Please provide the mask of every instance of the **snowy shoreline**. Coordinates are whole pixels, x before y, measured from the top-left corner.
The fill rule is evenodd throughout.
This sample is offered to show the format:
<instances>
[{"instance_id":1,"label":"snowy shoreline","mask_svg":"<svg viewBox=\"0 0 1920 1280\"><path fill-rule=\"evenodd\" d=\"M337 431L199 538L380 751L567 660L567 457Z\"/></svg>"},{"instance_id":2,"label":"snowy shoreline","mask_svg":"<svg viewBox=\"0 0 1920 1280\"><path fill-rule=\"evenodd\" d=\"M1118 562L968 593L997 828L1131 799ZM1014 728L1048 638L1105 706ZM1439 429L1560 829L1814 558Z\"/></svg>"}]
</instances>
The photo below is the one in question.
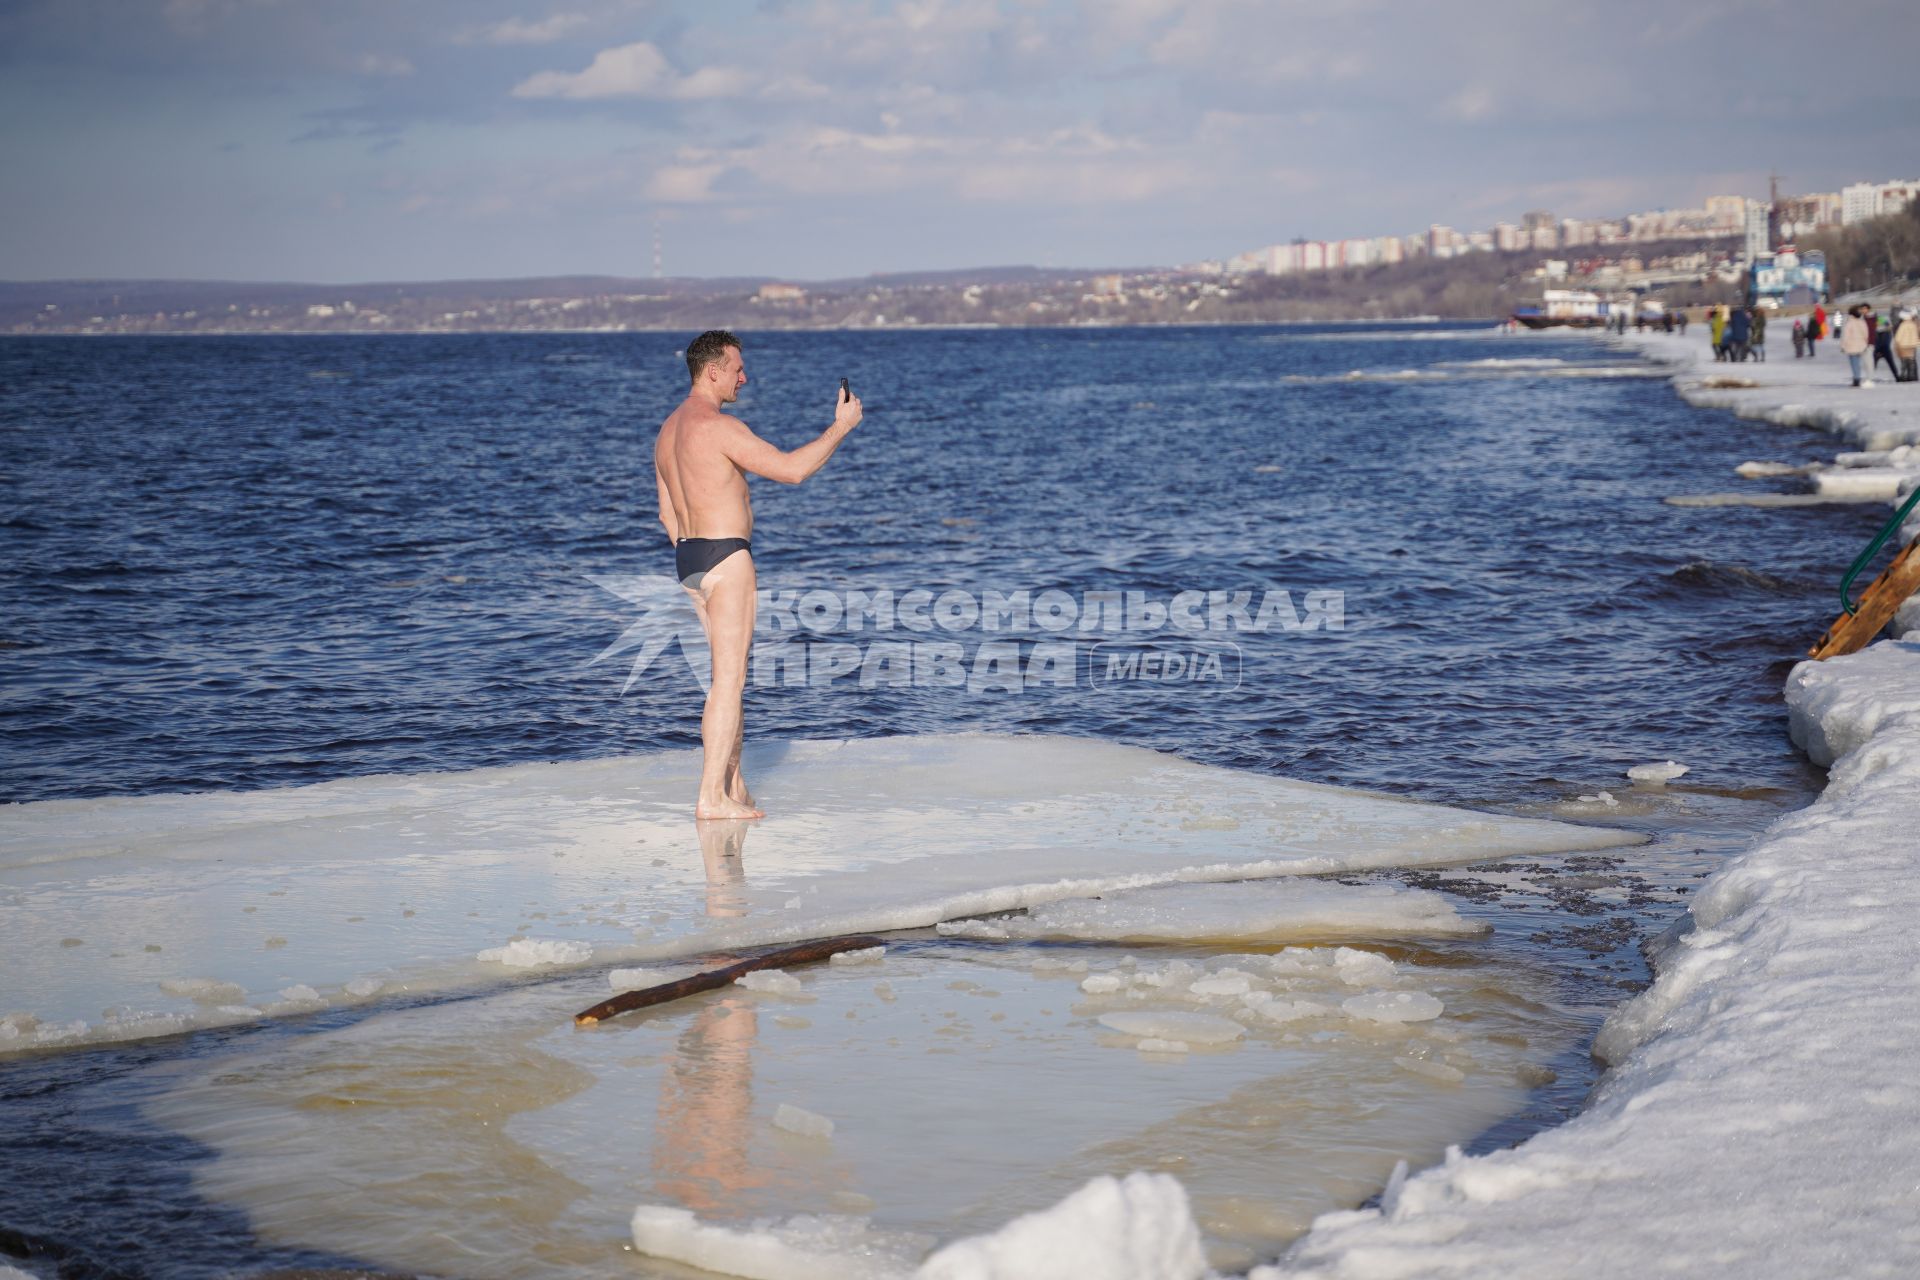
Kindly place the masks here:
<instances>
[{"instance_id":1,"label":"snowy shoreline","mask_svg":"<svg viewBox=\"0 0 1920 1280\"><path fill-rule=\"evenodd\" d=\"M1920 639L1915 597L1895 624L1908 632L1852 656L1795 665L1785 687L1793 741L1830 770L1828 786L1809 808L1787 816L1710 878L1658 957L1656 983L1609 1017L1594 1050L1611 1068L1585 1113L1510 1150L1448 1161L1389 1188L1380 1209L1324 1215L1276 1266L1255 1269L1251 1279L1565 1275L1575 1258L1581 1274L1895 1275L1920 1270L1920 1089L1909 1067L1920 1047L1920 946L1909 927L1920 906L1911 823L1920 816ZM1920 442L1920 387L1884 385L1856 391L1833 344L1817 359L1714 366L1703 337L1633 336L1625 344L1675 368L1675 389L1690 402L1776 423L1817 426L1882 455ZM1833 471L1873 469L1891 498L1920 485L1920 460L1911 449L1892 458L1845 458ZM1781 637L1797 649L1829 620L1809 617L1805 637Z\"/></svg>"}]
</instances>

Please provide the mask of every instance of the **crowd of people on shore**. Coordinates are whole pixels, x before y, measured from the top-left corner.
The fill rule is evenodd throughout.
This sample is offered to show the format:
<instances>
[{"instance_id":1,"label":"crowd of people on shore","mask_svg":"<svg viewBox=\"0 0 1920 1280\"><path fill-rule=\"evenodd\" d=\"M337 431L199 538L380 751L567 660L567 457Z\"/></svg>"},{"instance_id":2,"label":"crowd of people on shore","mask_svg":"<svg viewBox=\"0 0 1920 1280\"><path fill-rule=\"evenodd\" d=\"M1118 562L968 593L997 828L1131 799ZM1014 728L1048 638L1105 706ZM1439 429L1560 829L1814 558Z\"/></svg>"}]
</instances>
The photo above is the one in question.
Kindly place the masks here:
<instances>
[{"instance_id":1,"label":"crowd of people on shore","mask_svg":"<svg viewBox=\"0 0 1920 1280\"><path fill-rule=\"evenodd\" d=\"M1795 358L1815 358L1819 342L1837 336L1842 353L1848 358L1854 387L1873 387L1873 375L1884 362L1894 382L1920 382L1916 359L1920 354L1920 313L1911 308L1894 308L1889 316L1864 303L1851 307L1836 326L1823 306L1816 304L1807 315L1793 319L1791 335ZM1766 309L1753 306L1730 307L1724 304L1709 308L1707 320L1715 362L1765 361ZM1685 311L1680 313L1680 333L1685 333ZM1671 315L1667 327L1672 332Z\"/></svg>"},{"instance_id":2,"label":"crowd of people on shore","mask_svg":"<svg viewBox=\"0 0 1920 1280\"><path fill-rule=\"evenodd\" d=\"M1896 308L1890 317L1879 315L1867 304L1858 304L1849 309L1839 335L1841 350L1848 357L1854 387L1873 387L1873 375L1884 362L1895 382L1920 382L1920 368L1916 368L1916 357L1920 352L1920 318L1912 308Z\"/></svg>"},{"instance_id":3,"label":"crowd of people on shore","mask_svg":"<svg viewBox=\"0 0 1920 1280\"><path fill-rule=\"evenodd\" d=\"M1766 358L1765 339L1767 323L1767 312L1757 307L1745 306L1734 308L1723 305L1710 309L1708 317L1709 332L1716 362L1743 362L1750 359L1763 363ZM1800 348L1796 340L1796 356Z\"/></svg>"}]
</instances>

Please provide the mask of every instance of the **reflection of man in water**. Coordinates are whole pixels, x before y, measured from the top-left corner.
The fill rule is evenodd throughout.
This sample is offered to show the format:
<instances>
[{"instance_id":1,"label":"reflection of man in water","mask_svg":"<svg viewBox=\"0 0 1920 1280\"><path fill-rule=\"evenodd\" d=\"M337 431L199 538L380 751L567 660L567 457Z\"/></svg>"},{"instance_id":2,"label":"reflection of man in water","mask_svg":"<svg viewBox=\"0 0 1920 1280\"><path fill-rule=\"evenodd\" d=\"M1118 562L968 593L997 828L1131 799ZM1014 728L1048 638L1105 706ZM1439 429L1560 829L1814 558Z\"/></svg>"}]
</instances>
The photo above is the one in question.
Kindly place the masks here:
<instances>
[{"instance_id":1,"label":"reflection of man in water","mask_svg":"<svg viewBox=\"0 0 1920 1280\"><path fill-rule=\"evenodd\" d=\"M755 618L755 571L750 547L753 519L746 477L750 473L788 484L799 484L822 467L863 416L858 398L839 399L833 423L819 436L792 452L782 451L724 412L746 381L739 340L730 333L716 330L701 334L685 351L693 385L686 399L663 423L656 443L655 460L660 519L676 549L676 575L690 593L712 649L712 678L702 717L703 768L696 804L696 818L761 818L739 771L743 736L741 704Z\"/></svg>"},{"instance_id":2,"label":"reflection of man in water","mask_svg":"<svg viewBox=\"0 0 1920 1280\"><path fill-rule=\"evenodd\" d=\"M743 854L748 825L741 821L695 822L707 877L706 915L717 918L734 918L748 914L742 892L745 884Z\"/></svg>"},{"instance_id":3,"label":"reflection of man in water","mask_svg":"<svg viewBox=\"0 0 1920 1280\"><path fill-rule=\"evenodd\" d=\"M750 994L719 996L700 1010L676 1042L675 1053L662 1078L652 1162L657 1188L683 1206L708 1215L731 1207L740 1192L765 1184L768 1176L749 1159L753 1056L757 1035L757 1018Z\"/></svg>"},{"instance_id":4,"label":"reflection of man in water","mask_svg":"<svg viewBox=\"0 0 1920 1280\"><path fill-rule=\"evenodd\" d=\"M657 1115L653 1165L659 1189L690 1209L710 1214L727 1207L732 1194L767 1181L747 1159L752 1098L752 1057L757 1037L757 1019L751 996L741 993L718 997L701 1009L676 1044L676 1052L663 1078ZM743 853L748 824L742 821L700 821L695 824L707 879L706 915L717 919L745 916Z\"/></svg>"},{"instance_id":5,"label":"reflection of man in water","mask_svg":"<svg viewBox=\"0 0 1920 1280\"><path fill-rule=\"evenodd\" d=\"M762 1146L760 1164L750 1156L755 1132L753 1114L753 1057L759 1046L754 996L729 987L726 994L709 994L675 1043L674 1052L663 1073L654 1129L652 1168L656 1190L680 1204L708 1217L729 1217L756 1203L755 1191L773 1187L769 1195L783 1203L845 1187L851 1175L846 1167L811 1156L796 1162ZM696 829L707 878L706 915L717 919L745 916L743 851L749 823L696 821ZM712 962L723 965L731 958L715 956Z\"/></svg>"}]
</instances>

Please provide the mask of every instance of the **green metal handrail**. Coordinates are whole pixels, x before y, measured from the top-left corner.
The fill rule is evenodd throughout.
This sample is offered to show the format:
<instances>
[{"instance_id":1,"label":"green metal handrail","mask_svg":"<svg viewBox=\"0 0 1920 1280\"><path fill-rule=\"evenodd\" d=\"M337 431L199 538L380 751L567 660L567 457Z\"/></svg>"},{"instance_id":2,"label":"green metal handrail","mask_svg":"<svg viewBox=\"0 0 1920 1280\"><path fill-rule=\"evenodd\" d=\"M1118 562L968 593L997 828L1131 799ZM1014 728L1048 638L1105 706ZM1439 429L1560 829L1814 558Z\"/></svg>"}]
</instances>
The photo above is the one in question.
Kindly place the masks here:
<instances>
[{"instance_id":1,"label":"green metal handrail","mask_svg":"<svg viewBox=\"0 0 1920 1280\"><path fill-rule=\"evenodd\" d=\"M1842 580L1840 590L1844 612L1850 616L1858 614L1858 606L1851 600L1850 589L1853 581L1868 566L1879 551L1894 535L1908 516L1920 503L1920 488L1916 488L1862 553L1853 563Z\"/></svg>"}]
</instances>

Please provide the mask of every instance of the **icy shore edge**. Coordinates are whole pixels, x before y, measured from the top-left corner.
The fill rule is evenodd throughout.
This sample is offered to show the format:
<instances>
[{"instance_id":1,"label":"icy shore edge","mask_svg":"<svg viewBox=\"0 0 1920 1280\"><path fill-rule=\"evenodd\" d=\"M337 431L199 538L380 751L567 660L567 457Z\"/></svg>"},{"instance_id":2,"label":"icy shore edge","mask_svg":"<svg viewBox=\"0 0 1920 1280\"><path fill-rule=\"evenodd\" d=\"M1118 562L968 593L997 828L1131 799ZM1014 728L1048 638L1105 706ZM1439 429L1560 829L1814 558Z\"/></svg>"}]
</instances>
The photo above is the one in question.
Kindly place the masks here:
<instances>
[{"instance_id":1,"label":"icy shore edge","mask_svg":"<svg viewBox=\"0 0 1920 1280\"><path fill-rule=\"evenodd\" d=\"M1920 1052L1920 883L1920 641L1915 599L1902 609L1895 635L1853 656L1796 665L1785 684L1792 740L1831 773L1816 803L1783 819L1705 883L1680 934L1659 958L1654 986L1612 1014L1594 1049L1611 1068L1584 1114L1511 1150L1446 1162L1391 1186L1378 1209L1323 1215L1277 1265L1257 1268L1248 1280L1655 1273L1765 1276L1914 1274L1920 1266L1920 1086L1908 1066ZM1701 358L1704 340L1646 336L1628 344L1676 367L1675 386L1687 401L1777 423L1818 426L1871 451L1920 442L1920 395L1905 387L1855 392L1836 359L1716 367ZM1715 371L1755 386L1712 386Z\"/></svg>"}]
</instances>

